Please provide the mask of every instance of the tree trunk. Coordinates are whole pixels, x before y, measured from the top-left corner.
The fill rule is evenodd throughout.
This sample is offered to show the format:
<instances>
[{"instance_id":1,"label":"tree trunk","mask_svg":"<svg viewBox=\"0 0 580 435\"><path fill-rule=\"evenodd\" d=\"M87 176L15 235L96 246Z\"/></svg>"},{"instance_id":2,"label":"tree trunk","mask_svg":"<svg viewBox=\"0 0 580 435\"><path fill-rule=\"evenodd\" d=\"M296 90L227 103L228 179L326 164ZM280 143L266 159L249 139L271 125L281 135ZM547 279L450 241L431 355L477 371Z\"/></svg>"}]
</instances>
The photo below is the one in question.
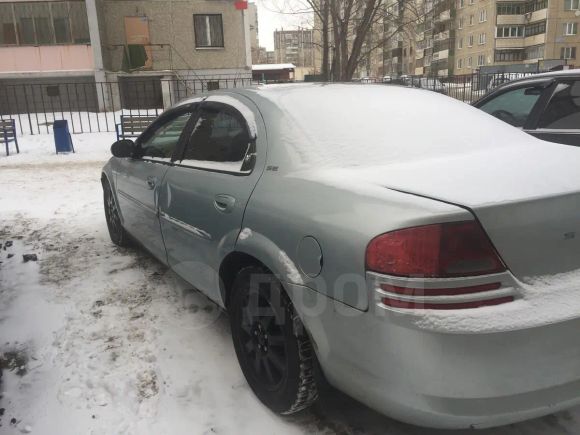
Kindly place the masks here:
<instances>
[{"instance_id":1,"label":"tree trunk","mask_svg":"<svg viewBox=\"0 0 580 435\"><path fill-rule=\"evenodd\" d=\"M363 16L359 24L355 29L355 39L348 60L345 60L343 66L343 72L344 80L350 81L359 63L363 44L368 35L374 21L377 11L378 13L377 4L377 0L366 0Z\"/></svg>"},{"instance_id":2,"label":"tree trunk","mask_svg":"<svg viewBox=\"0 0 580 435\"><path fill-rule=\"evenodd\" d=\"M329 4L330 0L322 0L322 6L321 10L322 20L322 46L323 50L322 55L322 61L321 74L324 81L330 81L329 60L330 49L329 32L329 18L330 6Z\"/></svg>"}]
</instances>

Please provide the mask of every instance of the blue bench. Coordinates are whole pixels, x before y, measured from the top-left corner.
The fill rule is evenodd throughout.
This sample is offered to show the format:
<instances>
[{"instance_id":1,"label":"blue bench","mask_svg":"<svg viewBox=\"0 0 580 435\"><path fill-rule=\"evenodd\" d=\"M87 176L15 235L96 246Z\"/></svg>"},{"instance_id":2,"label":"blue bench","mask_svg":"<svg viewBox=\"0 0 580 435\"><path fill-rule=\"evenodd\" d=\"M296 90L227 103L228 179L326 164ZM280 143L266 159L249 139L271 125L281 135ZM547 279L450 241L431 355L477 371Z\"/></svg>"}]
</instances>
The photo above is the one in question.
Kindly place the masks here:
<instances>
[{"instance_id":1,"label":"blue bench","mask_svg":"<svg viewBox=\"0 0 580 435\"><path fill-rule=\"evenodd\" d=\"M115 129L116 127L117 140L125 139L130 138L135 138L139 136L151 123L157 119L157 116L141 115L120 115L120 123L116 124Z\"/></svg>"},{"instance_id":2,"label":"blue bench","mask_svg":"<svg viewBox=\"0 0 580 435\"><path fill-rule=\"evenodd\" d=\"M16 132L15 119L5 119L0 121L0 144L5 144L6 150L6 155L9 155L10 148L10 144L12 141L15 145L17 153L19 153L19 149Z\"/></svg>"}]
</instances>

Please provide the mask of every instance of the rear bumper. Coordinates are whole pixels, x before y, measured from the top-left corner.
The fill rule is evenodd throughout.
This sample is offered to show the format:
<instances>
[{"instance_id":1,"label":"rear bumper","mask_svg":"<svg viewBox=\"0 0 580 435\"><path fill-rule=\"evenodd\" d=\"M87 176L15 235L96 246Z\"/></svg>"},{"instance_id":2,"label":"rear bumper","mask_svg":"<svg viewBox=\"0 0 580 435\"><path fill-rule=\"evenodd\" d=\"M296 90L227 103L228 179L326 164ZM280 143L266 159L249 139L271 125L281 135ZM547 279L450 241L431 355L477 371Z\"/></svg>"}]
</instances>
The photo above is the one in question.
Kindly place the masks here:
<instances>
[{"instance_id":1,"label":"rear bumper","mask_svg":"<svg viewBox=\"0 0 580 435\"><path fill-rule=\"evenodd\" d=\"M305 287L290 286L293 300L314 340L321 365L329 381L338 388L378 411L396 419L423 426L449 429L498 426L545 415L580 403L580 318L573 319L554 324L525 329L488 333L449 333L419 328L407 316L394 312L386 312L374 303L368 312L361 312L328 299L325 308L321 308L320 298L325 297Z\"/></svg>"}]
</instances>

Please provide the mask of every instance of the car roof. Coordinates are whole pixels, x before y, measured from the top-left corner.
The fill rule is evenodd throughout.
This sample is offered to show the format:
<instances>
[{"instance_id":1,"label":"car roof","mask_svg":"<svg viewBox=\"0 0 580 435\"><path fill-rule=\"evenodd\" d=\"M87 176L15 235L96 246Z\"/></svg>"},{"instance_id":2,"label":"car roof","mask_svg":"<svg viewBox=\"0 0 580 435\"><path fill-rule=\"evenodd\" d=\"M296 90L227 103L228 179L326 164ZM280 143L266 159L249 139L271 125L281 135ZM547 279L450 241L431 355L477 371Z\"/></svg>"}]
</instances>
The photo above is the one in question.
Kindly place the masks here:
<instances>
[{"instance_id":1,"label":"car roof","mask_svg":"<svg viewBox=\"0 0 580 435\"><path fill-rule=\"evenodd\" d=\"M532 83L535 81L539 81L548 80L554 78L580 78L580 69L573 69L571 70L566 70L527 75L527 76L511 80L496 88L491 92L496 92L497 90L509 88L510 87L516 85L524 84L528 82ZM509 78L510 74L515 74L516 73L503 73L503 74ZM501 78L501 73L496 73L491 76L500 76Z\"/></svg>"},{"instance_id":2,"label":"car roof","mask_svg":"<svg viewBox=\"0 0 580 435\"><path fill-rule=\"evenodd\" d=\"M460 101L423 89L379 84L362 86L354 83L306 83L255 86L250 88L213 91L209 96L231 96L259 113L268 129L267 138L274 145L268 150L271 161L285 162L285 171L294 168L335 167L428 158L440 158L447 154L476 152L505 144L535 140L526 134L491 116ZM417 119L421 120L418 128Z\"/></svg>"}]
</instances>

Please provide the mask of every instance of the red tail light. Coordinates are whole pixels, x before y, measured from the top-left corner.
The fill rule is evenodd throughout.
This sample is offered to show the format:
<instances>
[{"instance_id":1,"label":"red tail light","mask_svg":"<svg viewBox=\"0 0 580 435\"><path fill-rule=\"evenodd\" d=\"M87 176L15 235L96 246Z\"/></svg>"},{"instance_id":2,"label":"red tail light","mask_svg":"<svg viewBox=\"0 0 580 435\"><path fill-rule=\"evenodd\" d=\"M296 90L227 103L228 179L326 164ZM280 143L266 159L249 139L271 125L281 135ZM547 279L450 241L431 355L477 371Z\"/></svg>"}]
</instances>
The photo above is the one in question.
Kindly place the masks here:
<instances>
[{"instance_id":1,"label":"red tail light","mask_svg":"<svg viewBox=\"0 0 580 435\"><path fill-rule=\"evenodd\" d=\"M491 242L479 224L475 220L414 227L383 234L373 239L366 248L366 264L367 270L395 276L413 277L441 278L474 276L504 272L506 268Z\"/></svg>"}]
</instances>

